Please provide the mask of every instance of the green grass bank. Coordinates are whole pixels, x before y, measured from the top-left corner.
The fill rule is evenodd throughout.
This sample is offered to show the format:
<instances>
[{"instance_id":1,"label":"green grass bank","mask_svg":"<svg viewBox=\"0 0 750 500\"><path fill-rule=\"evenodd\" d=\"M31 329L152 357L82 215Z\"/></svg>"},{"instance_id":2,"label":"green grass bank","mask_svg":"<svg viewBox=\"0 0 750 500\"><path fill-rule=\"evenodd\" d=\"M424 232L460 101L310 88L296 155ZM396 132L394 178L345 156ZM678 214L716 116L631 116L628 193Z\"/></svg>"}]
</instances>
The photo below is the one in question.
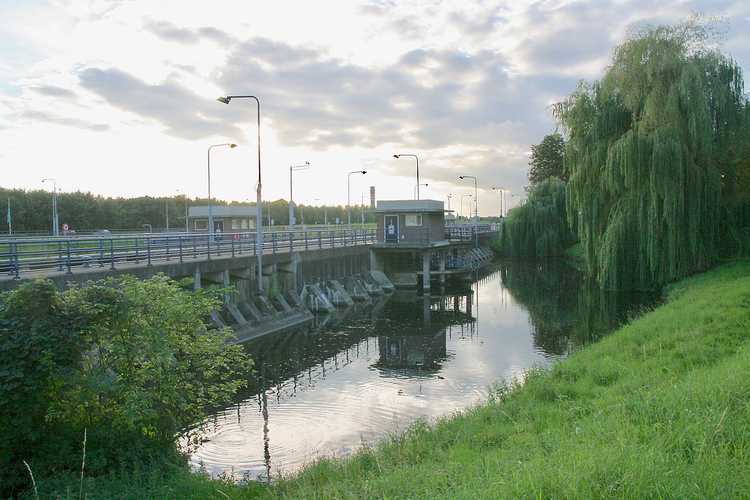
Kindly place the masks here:
<instances>
[{"instance_id":1,"label":"green grass bank","mask_svg":"<svg viewBox=\"0 0 750 500\"><path fill-rule=\"evenodd\" d=\"M131 498L469 498L750 498L750 261L732 262L668 287L668 302L549 369L529 372L523 384L498 386L488 404L442 420L433 425L415 425L408 432L345 460L325 460L308 467L301 474L268 488L257 485L239 486L180 471L84 481L88 498L126 497Z\"/></svg>"}]
</instances>

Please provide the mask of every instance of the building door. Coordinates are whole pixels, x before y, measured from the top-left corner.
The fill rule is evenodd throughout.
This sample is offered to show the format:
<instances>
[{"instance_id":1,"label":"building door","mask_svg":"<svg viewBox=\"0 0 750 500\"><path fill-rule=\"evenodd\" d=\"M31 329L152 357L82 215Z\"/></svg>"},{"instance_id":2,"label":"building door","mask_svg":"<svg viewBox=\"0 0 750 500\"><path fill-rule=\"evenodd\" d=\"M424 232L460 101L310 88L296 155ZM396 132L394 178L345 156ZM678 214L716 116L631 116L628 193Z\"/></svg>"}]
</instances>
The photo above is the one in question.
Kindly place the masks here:
<instances>
[{"instance_id":1,"label":"building door","mask_svg":"<svg viewBox=\"0 0 750 500\"><path fill-rule=\"evenodd\" d=\"M220 233L224 231L224 221L222 220L214 220L214 232L216 233Z\"/></svg>"},{"instance_id":2,"label":"building door","mask_svg":"<svg viewBox=\"0 0 750 500\"><path fill-rule=\"evenodd\" d=\"M386 215L384 219L384 223L385 239L386 242L398 242L399 238L398 217L397 215L389 216L391 215Z\"/></svg>"}]
</instances>

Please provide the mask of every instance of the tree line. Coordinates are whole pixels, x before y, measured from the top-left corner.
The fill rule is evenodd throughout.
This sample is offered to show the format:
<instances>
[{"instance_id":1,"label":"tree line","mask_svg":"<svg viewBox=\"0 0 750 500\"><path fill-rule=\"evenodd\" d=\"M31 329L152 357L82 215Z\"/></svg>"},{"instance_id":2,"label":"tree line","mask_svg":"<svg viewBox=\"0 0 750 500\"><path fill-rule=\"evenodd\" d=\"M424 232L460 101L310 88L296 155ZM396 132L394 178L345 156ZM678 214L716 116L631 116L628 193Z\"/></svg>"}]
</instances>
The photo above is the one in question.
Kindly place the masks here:
<instances>
[{"instance_id":1,"label":"tree line","mask_svg":"<svg viewBox=\"0 0 750 500\"><path fill-rule=\"evenodd\" d=\"M695 18L676 26L663 26L639 31L615 49L612 60L601 81L581 83L571 95L553 109L564 136L554 133L532 148L529 194L526 205L510 211L499 251L507 256L542 257L562 254L571 240L566 233L571 230L582 246L586 271L606 289L651 289L713 266L719 258L750 254L750 105L744 90L743 73L735 61L713 48L710 26Z\"/></svg>"},{"instance_id":2,"label":"tree line","mask_svg":"<svg viewBox=\"0 0 750 500\"><path fill-rule=\"evenodd\" d=\"M207 205L207 198L189 198L182 195L170 197L105 197L87 192L58 192L59 225L67 224L70 229L80 232L94 231L102 229L140 231L150 227L154 230L166 229L168 216L170 230L185 230L186 207ZM0 187L0 211L2 215L2 233L8 233L7 216L8 201L10 205L13 232L50 234L52 226L52 193L44 190L9 189ZM295 204L297 223L314 224L323 224L326 218L330 224L347 222L347 210L345 206L309 206ZM269 207L271 219L274 225L289 225L288 201L282 199L263 203L264 225L268 223ZM213 199L211 204L255 207L255 202L234 202ZM354 204L351 208L352 223L360 223L362 207ZM376 217L368 205L364 209L365 222L374 222Z\"/></svg>"}]
</instances>

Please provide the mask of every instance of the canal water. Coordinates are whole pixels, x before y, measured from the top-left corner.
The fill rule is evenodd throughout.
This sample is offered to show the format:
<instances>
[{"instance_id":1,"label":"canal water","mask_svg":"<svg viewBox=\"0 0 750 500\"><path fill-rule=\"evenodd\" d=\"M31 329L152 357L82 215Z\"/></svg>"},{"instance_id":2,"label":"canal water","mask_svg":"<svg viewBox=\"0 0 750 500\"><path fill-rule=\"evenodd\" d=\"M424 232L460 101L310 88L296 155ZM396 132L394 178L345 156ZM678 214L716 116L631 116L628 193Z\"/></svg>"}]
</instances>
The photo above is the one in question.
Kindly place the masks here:
<instances>
[{"instance_id":1,"label":"canal water","mask_svg":"<svg viewBox=\"0 0 750 500\"><path fill-rule=\"evenodd\" d=\"M226 474L235 478L264 480L293 473L319 457L346 456L363 445L402 431L418 419L431 421L485 401L494 382L520 377L527 368L546 365L607 334L628 319L653 306L658 298L647 294L603 292L587 284L579 273L561 262L521 263L500 263L477 274L472 281L426 297L416 292L399 292L324 318L305 330L265 336L244 345L256 363L249 389L232 405L215 412L195 434L202 442L191 447L191 463L213 475Z\"/></svg>"}]
</instances>

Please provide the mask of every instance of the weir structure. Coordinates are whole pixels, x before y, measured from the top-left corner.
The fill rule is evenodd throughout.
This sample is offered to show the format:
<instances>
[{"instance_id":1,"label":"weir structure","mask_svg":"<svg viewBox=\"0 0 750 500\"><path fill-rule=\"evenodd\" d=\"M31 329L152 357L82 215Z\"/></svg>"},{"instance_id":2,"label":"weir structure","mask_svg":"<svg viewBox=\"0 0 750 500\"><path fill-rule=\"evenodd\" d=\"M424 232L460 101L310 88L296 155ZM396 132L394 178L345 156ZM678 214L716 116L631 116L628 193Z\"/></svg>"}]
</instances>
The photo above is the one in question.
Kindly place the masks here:
<instances>
[{"instance_id":1,"label":"weir structure","mask_svg":"<svg viewBox=\"0 0 750 500\"><path fill-rule=\"evenodd\" d=\"M487 237L496 236L498 227L491 224L471 224L446 226L444 205L441 200L378 200L376 211L378 228L375 241L370 250L371 268L385 273L397 287L419 287L429 291L433 277L443 284L448 276L464 276L485 263L491 258L491 252L485 246Z\"/></svg>"},{"instance_id":2,"label":"weir structure","mask_svg":"<svg viewBox=\"0 0 750 500\"><path fill-rule=\"evenodd\" d=\"M230 326L236 331L238 340L242 341L311 321L314 313L325 313L393 291L394 285L416 287L419 272L426 291L433 275L443 281L448 274L472 267L456 267L458 252L463 260L483 250L472 247L478 228L448 228L436 223L433 230L444 235L438 245L418 249L429 266L412 272L414 279L404 279L404 273L388 264L389 259L378 240L379 233L385 241L385 233L378 229L321 229L266 232L262 249L257 247L255 232L222 233L214 236L204 233L139 234L52 238L15 238L0 240L0 290L9 290L28 280L43 278L52 280L60 288L113 276L130 275L145 279L158 274L169 276L195 289L213 286L226 288L223 307L212 314L212 321L218 327ZM261 272L256 268L260 251L263 255ZM406 237L398 250L407 250ZM261 287L257 286L258 275L262 277Z\"/></svg>"}]
</instances>

